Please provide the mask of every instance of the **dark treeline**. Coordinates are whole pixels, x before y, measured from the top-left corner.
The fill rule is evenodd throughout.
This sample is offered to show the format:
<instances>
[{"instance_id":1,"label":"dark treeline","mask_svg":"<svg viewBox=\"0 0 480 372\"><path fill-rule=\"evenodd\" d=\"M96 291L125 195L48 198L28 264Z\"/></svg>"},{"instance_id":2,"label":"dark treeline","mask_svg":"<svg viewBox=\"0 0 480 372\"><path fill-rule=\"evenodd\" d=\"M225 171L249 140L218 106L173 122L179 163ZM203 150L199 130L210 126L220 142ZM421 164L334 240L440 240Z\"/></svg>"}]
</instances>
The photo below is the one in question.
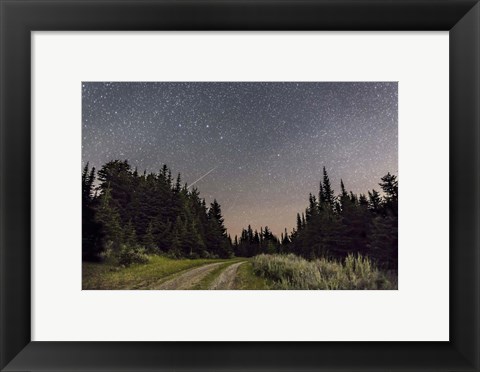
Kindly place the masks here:
<instances>
[{"instance_id":1,"label":"dark treeline","mask_svg":"<svg viewBox=\"0 0 480 372\"><path fill-rule=\"evenodd\" d=\"M216 200L207 207L205 200L201 198L197 189L182 185L180 173L175 180L166 164L158 173L140 174L129 165L128 161L115 160L107 163L96 173L94 168L90 169L88 163L82 171L82 233L83 259L88 260L100 260L107 253L123 252L141 247L146 253L167 254L173 257L205 258L212 257L227 258L233 256L250 257L263 253L293 253L308 259L324 257L342 259L353 252L369 257L381 267L397 270L398 210L398 182L395 176L389 173L381 179L380 185L384 195L375 190L359 195L347 191L341 180L341 194L336 196L324 167L318 195L309 194L309 205L303 214L297 214L297 227L289 234L286 229L279 237L275 236L267 226L256 231L249 226L232 242L226 231L220 205Z\"/></svg>"},{"instance_id":2,"label":"dark treeline","mask_svg":"<svg viewBox=\"0 0 480 372\"><path fill-rule=\"evenodd\" d=\"M90 171L88 163L84 168L82 175L83 233L83 259L88 260L99 260L106 251L119 252L123 249L141 246L148 253L166 253L173 257L215 257L226 258L233 255L231 244L226 232L220 206L215 200L207 209L205 200L200 198L198 190L194 188L189 190L186 184L182 186L180 173L174 181L170 170L166 165L157 173L139 174L136 169L132 170L128 162L115 160L104 164L96 176L94 167ZM98 186L94 185L98 177Z\"/></svg>"},{"instance_id":3,"label":"dark treeline","mask_svg":"<svg viewBox=\"0 0 480 372\"><path fill-rule=\"evenodd\" d=\"M329 179L327 169L323 168L323 179L320 184L318 196L309 194L309 205L304 213L297 215L297 226L290 235L285 231L279 239L266 228L254 232L250 226L242 231L240 238L234 237L233 248L236 255L250 257L262 253L293 253L308 259L325 257L337 259L343 259L349 254L359 254L369 257L381 267L396 270L398 254L398 182L395 176L389 173L382 178L379 184L383 192L383 196L376 190L369 191L367 195L363 194L357 195L347 191L341 180L341 194L336 196Z\"/></svg>"},{"instance_id":4,"label":"dark treeline","mask_svg":"<svg viewBox=\"0 0 480 372\"><path fill-rule=\"evenodd\" d=\"M286 229L285 232L285 236L283 233L280 239L271 232L267 225L264 229L262 226L259 233L257 230L253 230L249 224L248 228L242 230L240 238L239 239L236 235L233 242L233 249L236 256L245 257L252 257L259 254L287 253L287 242L284 237L288 240L288 234Z\"/></svg>"}]
</instances>

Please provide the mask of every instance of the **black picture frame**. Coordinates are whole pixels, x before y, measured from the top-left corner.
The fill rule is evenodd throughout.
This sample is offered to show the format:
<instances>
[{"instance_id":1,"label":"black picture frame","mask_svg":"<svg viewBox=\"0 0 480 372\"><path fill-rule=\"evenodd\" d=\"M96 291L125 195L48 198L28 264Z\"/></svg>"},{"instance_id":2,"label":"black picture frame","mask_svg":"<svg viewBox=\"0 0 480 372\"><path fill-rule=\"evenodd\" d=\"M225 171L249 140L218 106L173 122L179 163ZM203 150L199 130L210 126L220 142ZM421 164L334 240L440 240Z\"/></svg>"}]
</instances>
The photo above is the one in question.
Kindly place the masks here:
<instances>
[{"instance_id":1,"label":"black picture frame","mask_svg":"<svg viewBox=\"0 0 480 372\"><path fill-rule=\"evenodd\" d=\"M144 0L140 1L130 0L0 0L1 57L0 196L0 334L0 368L4 371L56 371L237 370L320 371L333 370L480 371L479 216L479 189L480 25L480 6L477 0L235 0ZM450 194L450 342L31 342L31 121L31 32L37 30L341 30L449 30L450 50Z\"/></svg>"}]
</instances>

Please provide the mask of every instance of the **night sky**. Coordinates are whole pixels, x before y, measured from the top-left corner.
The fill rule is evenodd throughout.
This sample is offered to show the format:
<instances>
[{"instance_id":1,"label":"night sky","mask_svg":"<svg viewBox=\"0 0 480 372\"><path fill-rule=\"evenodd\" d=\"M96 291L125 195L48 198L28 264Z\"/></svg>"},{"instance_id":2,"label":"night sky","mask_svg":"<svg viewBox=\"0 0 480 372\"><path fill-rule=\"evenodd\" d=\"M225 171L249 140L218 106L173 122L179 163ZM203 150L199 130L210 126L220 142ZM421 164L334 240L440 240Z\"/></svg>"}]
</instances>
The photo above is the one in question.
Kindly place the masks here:
<instances>
[{"instance_id":1,"label":"night sky","mask_svg":"<svg viewBox=\"0 0 480 372\"><path fill-rule=\"evenodd\" d=\"M157 172L165 162L175 175L181 172L183 183L194 184L209 204L215 198L221 204L226 226L232 238L250 223L255 230L267 225L278 237L285 227L290 231L296 225L296 213L304 211L310 191L317 195L324 165L327 169L336 193L340 190L340 178L344 181L346 188L356 193L365 193L373 188L379 190L380 178L388 172L398 175L398 91L396 82L358 82L354 83L300 82L193 82L165 83L83 82L82 88L82 162L97 168L112 159L128 160L133 168L138 167L138 171Z\"/></svg>"}]
</instances>

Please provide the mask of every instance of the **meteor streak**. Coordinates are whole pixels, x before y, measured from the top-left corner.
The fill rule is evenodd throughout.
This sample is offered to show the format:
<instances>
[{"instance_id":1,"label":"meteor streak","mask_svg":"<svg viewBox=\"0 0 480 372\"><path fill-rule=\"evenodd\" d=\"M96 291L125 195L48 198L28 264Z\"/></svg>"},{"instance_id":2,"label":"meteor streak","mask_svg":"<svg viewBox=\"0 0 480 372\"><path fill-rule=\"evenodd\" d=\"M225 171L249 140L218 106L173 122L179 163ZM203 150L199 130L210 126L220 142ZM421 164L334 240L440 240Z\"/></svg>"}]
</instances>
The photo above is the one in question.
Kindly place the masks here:
<instances>
[{"instance_id":1,"label":"meteor streak","mask_svg":"<svg viewBox=\"0 0 480 372\"><path fill-rule=\"evenodd\" d=\"M217 168L219 167L217 166L213 168L206 173L202 176L196 180L191 184L187 187L189 188L191 187L201 180L216 169Z\"/></svg>"}]
</instances>

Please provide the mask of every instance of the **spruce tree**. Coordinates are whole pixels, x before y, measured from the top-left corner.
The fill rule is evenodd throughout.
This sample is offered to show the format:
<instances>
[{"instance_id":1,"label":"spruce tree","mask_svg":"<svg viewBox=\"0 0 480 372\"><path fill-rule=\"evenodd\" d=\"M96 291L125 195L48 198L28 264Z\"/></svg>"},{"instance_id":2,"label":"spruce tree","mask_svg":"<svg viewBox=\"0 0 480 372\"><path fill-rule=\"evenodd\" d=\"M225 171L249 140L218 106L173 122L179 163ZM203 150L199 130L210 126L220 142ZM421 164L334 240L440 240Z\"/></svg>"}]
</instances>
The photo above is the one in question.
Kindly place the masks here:
<instances>
[{"instance_id":1,"label":"spruce tree","mask_svg":"<svg viewBox=\"0 0 480 372\"><path fill-rule=\"evenodd\" d=\"M147 251L151 253L157 253L157 246L153 232L153 223L150 221L147 228L146 232L143 238L143 244Z\"/></svg>"},{"instance_id":2,"label":"spruce tree","mask_svg":"<svg viewBox=\"0 0 480 372\"><path fill-rule=\"evenodd\" d=\"M296 231L298 232L301 231L303 226L302 225L302 220L299 213L297 213L297 227Z\"/></svg>"},{"instance_id":3,"label":"spruce tree","mask_svg":"<svg viewBox=\"0 0 480 372\"><path fill-rule=\"evenodd\" d=\"M124 230L124 237L123 242L129 247L135 247L137 243L137 236L135 228L131 220L130 219Z\"/></svg>"},{"instance_id":4,"label":"spruce tree","mask_svg":"<svg viewBox=\"0 0 480 372\"><path fill-rule=\"evenodd\" d=\"M382 206L382 202L380 194L375 190L373 188L372 192L368 191L369 201L369 208L372 212L379 213L381 212Z\"/></svg>"},{"instance_id":5,"label":"spruce tree","mask_svg":"<svg viewBox=\"0 0 480 372\"><path fill-rule=\"evenodd\" d=\"M82 173L82 260L97 261L101 259L101 254L104 249L103 244L103 238L102 226L96 221L95 214L96 199L94 191L95 171L93 166L89 173L89 163L87 163Z\"/></svg>"},{"instance_id":6,"label":"spruce tree","mask_svg":"<svg viewBox=\"0 0 480 372\"><path fill-rule=\"evenodd\" d=\"M323 198L324 202L330 207L333 207L334 203L334 190L332 189L328 174L325 167L323 167L323 185L322 183Z\"/></svg>"},{"instance_id":7,"label":"spruce tree","mask_svg":"<svg viewBox=\"0 0 480 372\"><path fill-rule=\"evenodd\" d=\"M383 177L381 179L382 183L379 183L382 189L385 194L385 204L386 212L396 216L398 212L398 182L395 176L388 173Z\"/></svg>"},{"instance_id":8,"label":"spruce tree","mask_svg":"<svg viewBox=\"0 0 480 372\"><path fill-rule=\"evenodd\" d=\"M176 193L179 193L181 189L181 175L182 174L178 173L176 181L175 187L174 189Z\"/></svg>"},{"instance_id":9,"label":"spruce tree","mask_svg":"<svg viewBox=\"0 0 480 372\"><path fill-rule=\"evenodd\" d=\"M96 215L96 220L102 227L102 231L104 238L104 245L107 246L111 245L115 251L119 251L120 245L123 241L123 233L119 214L116 208L113 204L110 188L106 188L100 197L100 201Z\"/></svg>"},{"instance_id":10,"label":"spruce tree","mask_svg":"<svg viewBox=\"0 0 480 372\"><path fill-rule=\"evenodd\" d=\"M207 244L208 248L214 252L218 257L225 258L231 257L233 252L231 250L226 233L226 229L224 225L224 221L223 217L221 213L221 208L219 203L215 200L211 204L208 213L209 227L210 227L209 231L207 235Z\"/></svg>"}]
</instances>

